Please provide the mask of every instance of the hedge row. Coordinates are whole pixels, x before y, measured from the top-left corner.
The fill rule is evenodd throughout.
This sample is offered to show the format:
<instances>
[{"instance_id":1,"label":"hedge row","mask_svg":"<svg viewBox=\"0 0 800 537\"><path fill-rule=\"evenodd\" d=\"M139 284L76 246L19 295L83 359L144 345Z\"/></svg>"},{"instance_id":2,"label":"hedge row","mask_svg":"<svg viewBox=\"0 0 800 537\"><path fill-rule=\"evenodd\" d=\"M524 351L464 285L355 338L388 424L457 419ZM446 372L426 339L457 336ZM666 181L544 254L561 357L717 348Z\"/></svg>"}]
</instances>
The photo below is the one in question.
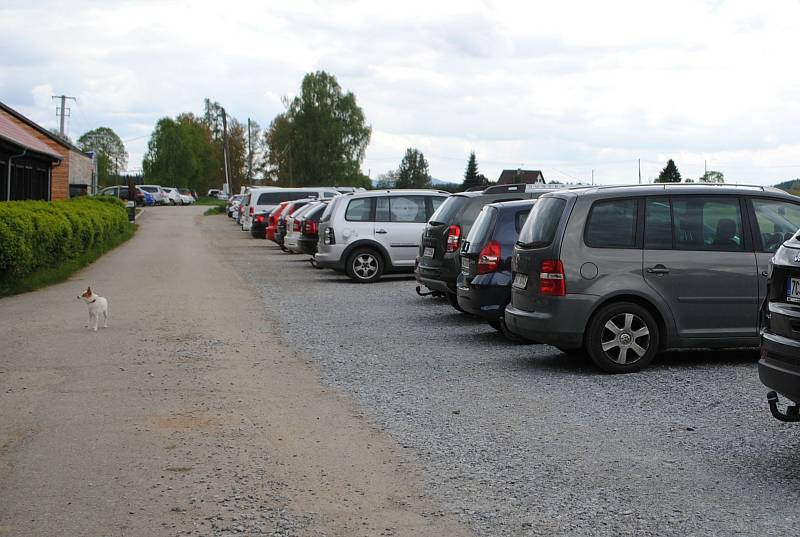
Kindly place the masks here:
<instances>
[{"instance_id":1,"label":"hedge row","mask_svg":"<svg viewBox=\"0 0 800 537\"><path fill-rule=\"evenodd\" d=\"M0 202L0 281L26 275L46 266L52 266L80 255L93 247L100 246L122 235L129 225L125 204L114 197L99 196L74 198L68 201L47 202L43 201L22 201Z\"/></svg>"}]
</instances>

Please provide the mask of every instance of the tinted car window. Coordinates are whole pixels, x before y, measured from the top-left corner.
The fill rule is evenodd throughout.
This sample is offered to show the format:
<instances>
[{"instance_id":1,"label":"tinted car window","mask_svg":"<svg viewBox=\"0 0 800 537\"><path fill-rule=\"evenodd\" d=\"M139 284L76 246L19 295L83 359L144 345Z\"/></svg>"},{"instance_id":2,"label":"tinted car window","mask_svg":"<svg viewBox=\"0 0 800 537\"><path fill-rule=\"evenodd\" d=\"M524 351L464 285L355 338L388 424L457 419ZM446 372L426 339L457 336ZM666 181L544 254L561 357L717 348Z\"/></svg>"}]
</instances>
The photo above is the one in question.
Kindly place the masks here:
<instances>
[{"instance_id":1,"label":"tinted car window","mask_svg":"<svg viewBox=\"0 0 800 537\"><path fill-rule=\"evenodd\" d=\"M673 227L675 238L675 248L686 250L710 250L714 251L737 250L743 250L742 225L740 206L738 198L717 198L687 197L687 198L672 198L673 218Z\"/></svg>"},{"instance_id":2,"label":"tinted car window","mask_svg":"<svg viewBox=\"0 0 800 537\"><path fill-rule=\"evenodd\" d=\"M520 233L518 244L528 247L540 247L545 246L553 242L556 230L567 202L563 199L554 197L545 197L540 199L531 210L527 219Z\"/></svg>"},{"instance_id":3,"label":"tinted car window","mask_svg":"<svg viewBox=\"0 0 800 537\"><path fill-rule=\"evenodd\" d=\"M366 222L371 221L371 215L374 198L363 198L359 199L351 199L345 213L345 218L347 221Z\"/></svg>"},{"instance_id":4,"label":"tinted car window","mask_svg":"<svg viewBox=\"0 0 800 537\"><path fill-rule=\"evenodd\" d=\"M518 235L520 233L531 211L527 209L519 212L515 216L515 229Z\"/></svg>"},{"instance_id":5,"label":"tinted car window","mask_svg":"<svg viewBox=\"0 0 800 537\"><path fill-rule=\"evenodd\" d=\"M439 196L434 196L436 197L430 197L432 208L433 213L435 213L442 204L447 198Z\"/></svg>"},{"instance_id":6,"label":"tinted car window","mask_svg":"<svg viewBox=\"0 0 800 537\"><path fill-rule=\"evenodd\" d=\"M430 219L430 222L435 222L444 224L453 222L456 216L470 199L465 196L452 196L445 199L445 200L433 214Z\"/></svg>"},{"instance_id":7,"label":"tinted car window","mask_svg":"<svg viewBox=\"0 0 800 537\"><path fill-rule=\"evenodd\" d=\"M422 223L426 222L426 211L425 200L423 196L393 196L389 198L390 218L392 222L403 223Z\"/></svg>"},{"instance_id":8,"label":"tinted car window","mask_svg":"<svg viewBox=\"0 0 800 537\"><path fill-rule=\"evenodd\" d=\"M645 247L649 249L673 249L673 242L671 205L669 198L651 198L646 201L645 232Z\"/></svg>"},{"instance_id":9,"label":"tinted car window","mask_svg":"<svg viewBox=\"0 0 800 537\"><path fill-rule=\"evenodd\" d=\"M258 198L257 205L276 205L284 201L290 201L308 198L316 198L318 194L314 192L292 191L272 191L270 192L265 192L260 194Z\"/></svg>"},{"instance_id":10,"label":"tinted car window","mask_svg":"<svg viewBox=\"0 0 800 537\"><path fill-rule=\"evenodd\" d=\"M313 208L306 214L306 220L318 220L319 218L327 208L326 205L321 205Z\"/></svg>"},{"instance_id":11,"label":"tinted car window","mask_svg":"<svg viewBox=\"0 0 800 537\"><path fill-rule=\"evenodd\" d=\"M635 248L635 238L638 203L636 199L615 199L611 200L596 202L592 207L586 224L585 239L586 244L591 247L608 248Z\"/></svg>"},{"instance_id":12,"label":"tinted car window","mask_svg":"<svg viewBox=\"0 0 800 537\"><path fill-rule=\"evenodd\" d=\"M790 239L796 230L800 228L800 205L784 201L778 200L754 199L753 204L761 242L761 250L767 252L775 252L784 241Z\"/></svg>"},{"instance_id":13,"label":"tinted car window","mask_svg":"<svg viewBox=\"0 0 800 537\"><path fill-rule=\"evenodd\" d=\"M464 244L466 253L479 253L491 235L496 219L498 213L497 209L485 205L476 219L470 231Z\"/></svg>"}]
</instances>

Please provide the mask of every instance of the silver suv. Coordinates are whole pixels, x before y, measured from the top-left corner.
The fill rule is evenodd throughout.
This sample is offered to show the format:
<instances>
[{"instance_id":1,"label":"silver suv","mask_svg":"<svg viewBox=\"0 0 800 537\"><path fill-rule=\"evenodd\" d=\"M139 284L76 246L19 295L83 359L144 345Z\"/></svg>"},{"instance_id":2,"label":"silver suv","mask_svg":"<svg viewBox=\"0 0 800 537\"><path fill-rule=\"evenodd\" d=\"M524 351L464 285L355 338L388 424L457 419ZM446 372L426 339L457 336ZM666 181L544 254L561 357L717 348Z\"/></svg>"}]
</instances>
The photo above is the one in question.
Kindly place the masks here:
<instances>
[{"instance_id":1,"label":"silver suv","mask_svg":"<svg viewBox=\"0 0 800 537\"><path fill-rule=\"evenodd\" d=\"M384 272L412 271L414 267L422 233L430 216L449 195L447 192L431 190L383 190L346 194L331 201L320 219L318 250L314 257L314 265L346 272L349 277L360 283L370 283L378 280Z\"/></svg>"},{"instance_id":2,"label":"silver suv","mask_svg":"<svg viewBox=\"0 0 800 537\"><path fill-rule=\"evenodd\" d=\"M646 366L658 351L665 348L758 346L758 307L765 298L769 261L778 247L800 227L800 198L766 187L691 185L679 184L606 187L597 187L547 194L535 205L520 234L512 260L513 279L511 304L505 311L506 324L513 333L566 350L584 348L599 368L612 373L634 372Z\"/></svg>"}]
</instances>

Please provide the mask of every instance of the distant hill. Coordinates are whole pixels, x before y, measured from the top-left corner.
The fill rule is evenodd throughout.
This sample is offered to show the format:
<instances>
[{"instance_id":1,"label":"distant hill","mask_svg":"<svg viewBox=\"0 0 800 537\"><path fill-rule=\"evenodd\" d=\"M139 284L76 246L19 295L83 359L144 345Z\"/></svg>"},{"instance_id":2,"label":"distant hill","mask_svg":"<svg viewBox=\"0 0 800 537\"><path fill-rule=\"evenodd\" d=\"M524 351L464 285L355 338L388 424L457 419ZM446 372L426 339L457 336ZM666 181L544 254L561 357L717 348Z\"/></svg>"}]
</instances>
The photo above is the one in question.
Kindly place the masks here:
<instances>
[{"instance_id":1,"label":"distant hill","mask_svg":"<svg viewBox=\"0 0 800 537\"><path fill-rule=\"evenodd\" d=\"M793 180L789 180L775 185L775 187L783 190L797 193L800 189L800 179L795 179Z\"/></svg>"},{"instance_id":2,"label":"distant hill","mask_svg":"<svg viewBox=\"0 0 800 537\"><path fill-rule=\"evenodd\" d=\"M457 182L446 180L431 177L431 181L433 186L447 186L458 185L462 182ZM371 179L373 188L377 186L378 179Z\"/></svg>"}]
</instances>

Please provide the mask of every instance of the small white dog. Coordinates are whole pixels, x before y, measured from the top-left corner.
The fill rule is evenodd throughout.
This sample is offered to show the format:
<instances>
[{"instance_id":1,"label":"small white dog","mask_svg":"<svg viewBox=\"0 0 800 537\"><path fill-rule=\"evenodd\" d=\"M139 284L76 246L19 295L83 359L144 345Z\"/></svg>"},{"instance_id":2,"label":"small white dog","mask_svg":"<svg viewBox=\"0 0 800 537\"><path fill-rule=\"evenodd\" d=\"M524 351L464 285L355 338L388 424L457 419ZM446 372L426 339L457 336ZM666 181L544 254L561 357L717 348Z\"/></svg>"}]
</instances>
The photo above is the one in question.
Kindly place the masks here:
<instances>
[{"instance_id":1,"label":"small white dog","mask_svg":"<svg viewBox=\"0 0 800 537\"><path fill-rule=\"evenodd\" d=\"M103 315L104 321L103 328L108 327L108 302L106 298L94 294L90 287L87 287L86 291L77 297L79 299L83 299L86 304L87 304L89 316L87 324L87 328L92 329L92 322L94 322L93 326L93 330L97 332L100 315Z\"/></svg>"}]
</instances>

